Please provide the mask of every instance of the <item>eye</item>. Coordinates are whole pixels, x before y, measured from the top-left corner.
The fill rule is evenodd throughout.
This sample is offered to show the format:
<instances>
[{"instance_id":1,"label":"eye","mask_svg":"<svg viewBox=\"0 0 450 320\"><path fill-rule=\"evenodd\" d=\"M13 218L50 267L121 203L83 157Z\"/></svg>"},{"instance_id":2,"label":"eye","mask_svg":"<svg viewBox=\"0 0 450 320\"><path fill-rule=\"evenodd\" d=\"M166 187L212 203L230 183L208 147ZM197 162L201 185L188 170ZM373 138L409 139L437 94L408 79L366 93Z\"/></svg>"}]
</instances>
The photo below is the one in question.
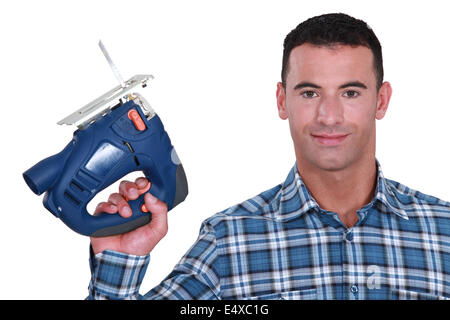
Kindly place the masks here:
<instances>
[{"instance_id":1,"label":"eye","mask_svg":"<svg viewBox=\"0 0 450 320\"><path fill-rule=\"evenodd\" d=\"M317 94L313 91L305 91L300 94L305 98L313 98L315 94L317 97Z\"/></svg>"},{"instance_id":2,"label":"eye","mask_svg":"<svg viewBox=\"0 0 450 320\"><path fill-rule=\"evenodd\" d=\"M344 95L345 96L351 98L357 98L355 97L359 96L359 92L353 90L349 90L345 92Z\"/></svg>"}]
</instances>

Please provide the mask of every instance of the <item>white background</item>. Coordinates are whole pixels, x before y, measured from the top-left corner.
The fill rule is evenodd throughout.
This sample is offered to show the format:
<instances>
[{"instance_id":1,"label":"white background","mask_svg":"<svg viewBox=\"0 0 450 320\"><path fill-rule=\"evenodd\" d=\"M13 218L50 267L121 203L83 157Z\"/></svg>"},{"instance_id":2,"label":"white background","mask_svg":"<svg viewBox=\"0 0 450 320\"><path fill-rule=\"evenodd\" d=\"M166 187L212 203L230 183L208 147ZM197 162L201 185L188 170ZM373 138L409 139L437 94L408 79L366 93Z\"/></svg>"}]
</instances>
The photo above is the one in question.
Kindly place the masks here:
<instances>
[{"instance_id":1,"label":"white background","mask_svg":"<svg viewBox=\"0 0 450 320\"><path fill-rule=\"evenodd\" d=\"M287 122L278 118L275 96L276 83L280 78L282 46L285 35L304 19L324 13L343 12L364 20L373 28L383 47L385 79L392 84L393 94L386 117L377 123L377 155L386 177L446 200L450 200L450 153L448 149L450 108L448 87L450 23L444 1L191 1L2 1L0 5L0 62L2 103L1 140L2 151L1 166L0 299L82 299L86 297L90 273L88 263L88 238L74 233L42 206L42 198L33 194L23 181L22 173L41 159L60 151L71 139L74 128L55 123L118 84L97 45L101 38L124 78L140 73L151 73L156 77L144 94L161 118L182 161L189 181L189 197L169 214L169 233L153 251L149 268L140 291L146 293L162 280L196 239L202 221L211 215L272 187L284 180L295 159ZM95 202L106 200L107 192L95 197Z\"/></svg>"}]
</instances>

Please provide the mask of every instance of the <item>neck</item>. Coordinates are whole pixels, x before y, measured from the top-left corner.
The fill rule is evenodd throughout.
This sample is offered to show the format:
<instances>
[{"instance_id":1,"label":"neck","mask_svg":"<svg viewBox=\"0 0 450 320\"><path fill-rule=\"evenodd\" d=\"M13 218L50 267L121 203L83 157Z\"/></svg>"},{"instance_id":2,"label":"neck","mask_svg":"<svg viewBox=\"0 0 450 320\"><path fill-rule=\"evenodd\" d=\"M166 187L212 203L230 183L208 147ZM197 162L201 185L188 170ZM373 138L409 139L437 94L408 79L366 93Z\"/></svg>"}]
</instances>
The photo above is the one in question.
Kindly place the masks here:
<instances>
[{"instance_id":1,"label":"neck","mask_svg":"<svg viewBox=\"0 0 450 320\"><path fill-rule=\"evenodd\" d=\"M371 201L374 195L376 184L376 171L375 154L362 158L357 162L340 170L333 171L325 170L311 164L301 158L297 157L297 167L302 179L313 197L321 208L328 211L336 212L339 216L342 222L348 227L352 227L358 219L356 211Z\"/></svg>"}]
</instances>

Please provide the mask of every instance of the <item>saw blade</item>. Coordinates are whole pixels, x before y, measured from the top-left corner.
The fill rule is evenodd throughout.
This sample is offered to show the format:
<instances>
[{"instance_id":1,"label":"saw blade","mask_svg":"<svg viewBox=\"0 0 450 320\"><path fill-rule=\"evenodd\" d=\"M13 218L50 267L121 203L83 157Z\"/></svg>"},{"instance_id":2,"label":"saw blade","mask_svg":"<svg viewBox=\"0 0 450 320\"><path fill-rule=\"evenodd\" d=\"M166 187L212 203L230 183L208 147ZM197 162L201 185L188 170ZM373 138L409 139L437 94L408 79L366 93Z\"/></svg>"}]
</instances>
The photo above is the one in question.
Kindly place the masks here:
<instances>
[{"instance_id":1,"label":"saw blade","mask_svg":"<svg viewBox=\"0 0 450 320\"><path fill-rule=\"evenodd\" d=\"M132 93L132 90L139 85L143 88L145 88L149 79L153 79L153 75L136 75L125 82L124 81L115 65L109 55L101 40L100 40L98 44L103 53L120 85L114 88L58 122L59 125L65 124L70 125L76 124L81 130L101 116L108 114L113 107L120 103L123 103L123 100L128 100ZM154 113L149 106L140 106L150 115ZM136 100L145 104L143 99Z\"/></svg>"},{"instance_id":2,"label":"saw blade","mask_svg":"<svg viewBox=\"0 0 450 320\"><path fill-rule=\"evenodd\" d=\"M98 44L105 57L111 68L116 78L119 82L122 88L125 86L124 80L123 79L108 53L101 40L100 39Z\"/></svg>"}]
</instances>

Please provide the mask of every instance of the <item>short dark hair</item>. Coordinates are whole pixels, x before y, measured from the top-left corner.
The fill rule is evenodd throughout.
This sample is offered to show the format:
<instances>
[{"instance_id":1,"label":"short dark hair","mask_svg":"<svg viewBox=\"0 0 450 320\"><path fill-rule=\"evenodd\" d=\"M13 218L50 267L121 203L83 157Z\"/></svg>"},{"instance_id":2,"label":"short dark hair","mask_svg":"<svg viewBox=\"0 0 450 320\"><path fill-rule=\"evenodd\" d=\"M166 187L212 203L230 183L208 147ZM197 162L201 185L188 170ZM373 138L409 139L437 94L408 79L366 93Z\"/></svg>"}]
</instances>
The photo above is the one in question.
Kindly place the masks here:
<instances>
[{"instance_id":1,"label":"short dark hair","mask_svg":"<svg viewBox=\"0 0 450 320\"><path fill-rule=\"evenodd\" d=\"M382 84L383 80L383 71L382 50L378 39L373 31L366 22L352 17L343 13L330 13L310 18L301 23L287 35L284 41L284 46L281 76L283 87L286 88L286 80L288 69L289 57L292 49L305 43L309 43L315 45L332 47L339 44L354 46L362 45L367 47L372 51L374 58L374 68L376 76L376 87L378 91Z\"/></svg>"}]
</instances>

